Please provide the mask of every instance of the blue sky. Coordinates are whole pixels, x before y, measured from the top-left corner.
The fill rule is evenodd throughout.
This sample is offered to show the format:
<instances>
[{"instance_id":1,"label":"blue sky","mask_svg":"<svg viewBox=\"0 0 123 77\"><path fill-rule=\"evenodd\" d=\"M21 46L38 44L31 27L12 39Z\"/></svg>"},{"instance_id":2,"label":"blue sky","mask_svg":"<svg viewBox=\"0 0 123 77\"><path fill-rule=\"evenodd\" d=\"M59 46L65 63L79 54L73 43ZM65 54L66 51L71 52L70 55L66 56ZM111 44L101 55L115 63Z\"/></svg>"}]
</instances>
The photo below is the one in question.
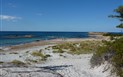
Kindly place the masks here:
<instances>
[{"instance_id":1,"label":"blue sky","mask_svg":"<svg viewBox=\"0 0 123 77\"><path fill-rule=\"evenodd\" d=\"M2 12L0 16L2 24L1 26L1 30L6 31L79 31L83 32L88 31L107 32L114 32L119 31L121 30L114 27L120 23L118 20L119 19L108 18L108 15L115 14L113 10L122 4L122 0L1 0L2 4L1 8Z\"/></svg>"}]
</instances>

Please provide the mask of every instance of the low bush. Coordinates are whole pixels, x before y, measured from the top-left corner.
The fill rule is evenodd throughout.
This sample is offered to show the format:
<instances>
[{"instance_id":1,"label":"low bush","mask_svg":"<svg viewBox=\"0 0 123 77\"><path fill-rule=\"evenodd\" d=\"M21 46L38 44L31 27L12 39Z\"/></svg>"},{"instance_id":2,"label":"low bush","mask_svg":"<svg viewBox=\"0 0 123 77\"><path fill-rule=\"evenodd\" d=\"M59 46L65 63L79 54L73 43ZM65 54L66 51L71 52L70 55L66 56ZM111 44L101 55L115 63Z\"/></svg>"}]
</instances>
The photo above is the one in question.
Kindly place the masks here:
<instances>
[{"instance_id":1,"label":"low bush","mask_svg":"<svg viewBox=\"0 0 123 77\"><path fill-rule=\"evenodd\" d=\"M117 74L118 75L121 77L123 77L123 38L118 38L120 39L115 39L114 41L110 41L106 42L105 43L104 45L100 46L94 54L91 60L92 67L93 66L98 65L104 62L105 61L107 61L111 63L114 67L115 71Z\"/></svg>"}]
</instances>

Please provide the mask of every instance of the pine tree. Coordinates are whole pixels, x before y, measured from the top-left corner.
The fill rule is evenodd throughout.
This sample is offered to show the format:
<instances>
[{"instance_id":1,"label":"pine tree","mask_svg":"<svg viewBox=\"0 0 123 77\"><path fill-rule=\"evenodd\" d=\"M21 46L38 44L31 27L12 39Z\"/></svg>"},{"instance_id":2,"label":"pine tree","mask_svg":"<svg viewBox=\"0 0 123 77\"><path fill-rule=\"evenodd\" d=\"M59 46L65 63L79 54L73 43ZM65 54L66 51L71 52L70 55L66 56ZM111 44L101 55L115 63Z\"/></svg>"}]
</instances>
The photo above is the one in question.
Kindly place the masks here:
<instances>
[{"instance_id":1,"label":"pine tree","mask_svg":"<svg viewBox=\"0 0 123 77\"><path fill-rule=\"evenodd\" d=\"M114 11L119 14L115 15L111 15L108 17L117 18L121 21L121 24L117 25L116 28L121 28L122 29L121 32L123 29L123 6L119 6L118 8L114 10Z\"/></svg>"}]
</instances>

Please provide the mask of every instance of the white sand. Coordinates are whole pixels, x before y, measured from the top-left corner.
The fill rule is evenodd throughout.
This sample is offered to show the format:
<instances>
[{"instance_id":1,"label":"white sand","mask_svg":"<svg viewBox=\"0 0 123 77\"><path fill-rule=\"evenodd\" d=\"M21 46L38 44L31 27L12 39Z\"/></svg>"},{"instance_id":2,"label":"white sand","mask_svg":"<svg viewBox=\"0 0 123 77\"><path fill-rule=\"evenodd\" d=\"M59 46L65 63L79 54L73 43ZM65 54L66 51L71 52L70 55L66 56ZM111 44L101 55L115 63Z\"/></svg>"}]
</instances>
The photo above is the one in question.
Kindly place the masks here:
<instances>
[{"instance_id":1,"label":"white sand","mask_svg":"<svg viewBox=\"0 0 123 77\"><path fill-rule=\"evenodd\" d=\"M50 45L46 45L46 46L33 47L29 49L21 50L18 51L18 54L8 54L11 52L6 52L5 54L1 54L0 57L1 55L0 61L9 62L16 59L21 61L26 62L25 59L27 58L34 59L34 57L30 56L28 52L28 54L25 54L26 51L30 51L30 52L42 49L44 54L50 54L51 56L45 62L35 63L31 65L28 65L28 67L9 67L5 68L5 67L1 65L0 67L3 67L0 70L0 77L117 77L115 76L110 76L110 69L106 70L108 71L103 72L106 68L111 67L111 65L107 63L105 63L98 67L92 68L91 68L90 64L90 60L92 56L92 54L73 55L71 55L66 53L60 54L62 55L61 57L59 53L52 53L52 49L46 50L45 48L49 46ZM18 56L22 55L21 56L21 57ZM15 52L14 50L13 52Z\"/></svg>"}]
</instances>

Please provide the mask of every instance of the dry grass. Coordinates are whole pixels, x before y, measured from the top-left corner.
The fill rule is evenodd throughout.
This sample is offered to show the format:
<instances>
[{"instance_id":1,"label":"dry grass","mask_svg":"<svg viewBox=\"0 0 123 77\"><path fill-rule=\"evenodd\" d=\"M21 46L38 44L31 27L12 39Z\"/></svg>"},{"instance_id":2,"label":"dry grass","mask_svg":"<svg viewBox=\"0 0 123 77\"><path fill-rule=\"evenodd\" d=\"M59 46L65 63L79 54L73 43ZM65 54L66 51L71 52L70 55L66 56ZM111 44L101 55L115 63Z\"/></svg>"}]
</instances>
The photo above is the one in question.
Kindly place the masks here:
<instances>
[{"instance_id":1,"label":"dry grass","mask_svg":"<svg viewBox=\"0 0 123 77\"><path fill-rule=\"evenodd\" d=\"M97 48L101 45L102 45L102 42L100 41L83 41L78 43L72 42L70 42L56 45L52 47L53 51L53 52L58 53L62 53L67 52L73 54L77 54L90 53L94 53L92 52L96 51Z\"/></svg>"},{"instance_id":2,"label":"dry grass","mask_svg":"<svg viewBox=\"0 0 123 77\"><path fill-rule=\"evenodd\" d=\"M25 65L25 63L21 61L17 60L13 60L11 63L17 66L21 66Z\"/></svg>"}]
</instances>

